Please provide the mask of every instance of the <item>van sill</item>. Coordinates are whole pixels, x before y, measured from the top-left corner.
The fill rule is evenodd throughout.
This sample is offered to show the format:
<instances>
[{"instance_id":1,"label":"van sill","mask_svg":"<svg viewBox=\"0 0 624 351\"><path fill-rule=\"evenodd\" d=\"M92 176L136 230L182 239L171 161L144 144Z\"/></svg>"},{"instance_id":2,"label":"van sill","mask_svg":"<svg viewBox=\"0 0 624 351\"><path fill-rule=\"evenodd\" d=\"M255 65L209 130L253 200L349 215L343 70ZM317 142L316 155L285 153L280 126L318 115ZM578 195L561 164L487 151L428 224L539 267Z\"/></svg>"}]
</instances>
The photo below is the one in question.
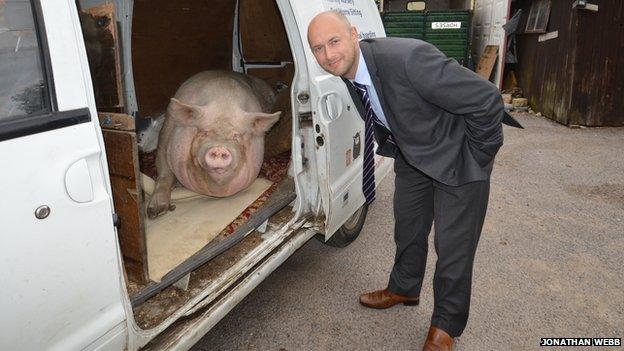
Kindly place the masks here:
<instances>
[{"instance_id":1,"label":"van sill","mask_svg":"<svg viewBox=\"0 0 624 351\"><path fill-rule=\"evenodd\" d=\"M265 259L257 263L235 281L231 282L229 288L223 290L212 298L208 298L199 305L192 309L195 313L180 320L148 343L143 350L188 350L196 343L246 296L299 248L317 233L313 228L301 228L289 233L288 237L281 241Z\"/></svg>"},{"instance_id":2,"label":"van sill","mask_svg":"<svg viewBox=\"0 0 624 351\"><path fill-rule=\"evenodd\" d=\"M134 310L132 321L128 327L132 329L129 340L129 350L135 350L142 347L160 334L189 317L184 317L192 310L196 310L196 306L220 300L222 295L226 294L260 265L275 255L286 242L291 242L293 235L301 230L308 230L308 218L297 219L290 213L291 209L287 207L271 218L268 230L264 234L254 231L233 248L191 273L191 282L188 291L183 292L176 288L171 287L149 300L145 304Z\"/></svg>"},{"instance_id":3,"label":"van sill","mask_svg":"<svg viewBox=\"0 0 624 351\"><path fill-rule=\"evenodd\" d=\"M281 210L294 200L296 197L294 190L294 183L291 178L287 178L281 182L276 190L262 207L246 222L242 225L233 233L227 236L221 236L216 238L199 251L168 273L157 283L153 282L131 297L131 303L133 308L137 307L166 288L177 282L192 271L229 249L241 241L250 232L254 230L273 215Z\"/></svg>"}]
</instances>

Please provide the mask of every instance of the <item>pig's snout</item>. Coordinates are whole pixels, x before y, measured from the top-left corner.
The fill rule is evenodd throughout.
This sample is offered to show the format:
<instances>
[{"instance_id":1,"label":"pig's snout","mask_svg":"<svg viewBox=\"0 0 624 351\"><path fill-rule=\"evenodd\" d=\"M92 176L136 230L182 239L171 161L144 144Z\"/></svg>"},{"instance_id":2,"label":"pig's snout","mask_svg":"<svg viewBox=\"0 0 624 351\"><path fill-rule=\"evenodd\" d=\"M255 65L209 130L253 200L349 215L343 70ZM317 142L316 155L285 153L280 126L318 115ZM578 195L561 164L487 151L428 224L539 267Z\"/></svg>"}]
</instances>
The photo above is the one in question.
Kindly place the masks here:
<instances>
[{"instance_id":1,"label":"pig's snout","mask_svg":"<svg viewBox=\"0 0 624 351\"><path fill-rule=\"evenodd\" d=\"M206 165L211 169L217 171L224 171L232 164L233 158L232 154L226 147L220 146L216 146L207 150L205 157Z\"/></svg>"}]
</instances>

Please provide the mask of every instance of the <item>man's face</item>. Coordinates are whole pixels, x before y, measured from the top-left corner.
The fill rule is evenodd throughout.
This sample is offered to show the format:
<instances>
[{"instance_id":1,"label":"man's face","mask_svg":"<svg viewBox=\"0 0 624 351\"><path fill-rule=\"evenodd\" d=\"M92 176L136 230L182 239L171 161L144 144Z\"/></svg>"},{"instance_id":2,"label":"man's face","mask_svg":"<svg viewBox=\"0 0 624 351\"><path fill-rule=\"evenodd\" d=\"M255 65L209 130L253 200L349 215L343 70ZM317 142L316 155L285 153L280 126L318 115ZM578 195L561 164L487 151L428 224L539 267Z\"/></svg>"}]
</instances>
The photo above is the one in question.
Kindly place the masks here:
<instances>
[{"instance_id":1,"label":"man's face","mask_svg":"<svg viewBox=\"0 0 624 351\"><path fill-rule=\"evenodd\" d=\"M331 15L323 14L314 19L310 24L308 31L308 40L312 51L317 61L324 70L334 75L352 79L355 77L359 55L359 47L356 27L350 27L343 22Z\"/></svg>"}]
</instances>

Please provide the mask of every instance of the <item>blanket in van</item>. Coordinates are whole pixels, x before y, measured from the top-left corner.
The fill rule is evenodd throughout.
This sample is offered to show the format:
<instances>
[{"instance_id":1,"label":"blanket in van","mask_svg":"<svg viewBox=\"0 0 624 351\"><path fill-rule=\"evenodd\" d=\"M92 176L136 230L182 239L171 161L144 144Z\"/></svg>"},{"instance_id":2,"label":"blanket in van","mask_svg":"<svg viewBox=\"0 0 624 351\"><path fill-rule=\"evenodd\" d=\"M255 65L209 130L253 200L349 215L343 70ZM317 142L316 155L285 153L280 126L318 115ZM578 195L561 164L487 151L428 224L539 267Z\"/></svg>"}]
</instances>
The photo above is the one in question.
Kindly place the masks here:
<instances>
[{"instance_id":1,"label":"blanket in van","mask_svg":"<svg viewBox=\"0 0 624 351\"><path fill-rule=\"evenodd\" d=\"M265 159L258 179L248 188L233 196L225 198L216 198L200 195L183 188L174 189L171 199L178 199L172 201L176 206L175 210L153 220L146 219L146 232L149 278L154 281L159 282L164 275L202 248L218 235L227 235L232 233L252 215L268 198L286 174L290 157L290 152ZM149 193L151 178L144 174L145 190ZM152 169L142 167L145 172L153 176Z\"/></svg>"}]
</instances>

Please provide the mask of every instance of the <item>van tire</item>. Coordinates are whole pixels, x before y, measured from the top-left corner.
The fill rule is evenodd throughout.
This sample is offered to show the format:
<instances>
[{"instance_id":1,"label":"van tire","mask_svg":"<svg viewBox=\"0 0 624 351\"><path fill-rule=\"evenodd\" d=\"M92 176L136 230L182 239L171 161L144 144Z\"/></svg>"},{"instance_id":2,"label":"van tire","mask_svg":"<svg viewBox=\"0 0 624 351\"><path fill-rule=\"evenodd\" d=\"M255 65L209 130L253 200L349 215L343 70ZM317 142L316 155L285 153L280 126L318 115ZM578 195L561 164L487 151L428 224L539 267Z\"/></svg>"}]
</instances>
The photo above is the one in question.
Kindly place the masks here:
<instances>
[{"instance_id":1,"label":"van tire","mask_svg":"<svg viewBox=\"0 0 624 351\"><path fill-rule=\"evenodd\" d=\"M364 204L340 227L328 241L325 241L325 236L321 234L316 235L317 239L329 246L343 248L347 246L356 240L363 228L368 210L368 204Z\"/></svg>"}]
</instances>

